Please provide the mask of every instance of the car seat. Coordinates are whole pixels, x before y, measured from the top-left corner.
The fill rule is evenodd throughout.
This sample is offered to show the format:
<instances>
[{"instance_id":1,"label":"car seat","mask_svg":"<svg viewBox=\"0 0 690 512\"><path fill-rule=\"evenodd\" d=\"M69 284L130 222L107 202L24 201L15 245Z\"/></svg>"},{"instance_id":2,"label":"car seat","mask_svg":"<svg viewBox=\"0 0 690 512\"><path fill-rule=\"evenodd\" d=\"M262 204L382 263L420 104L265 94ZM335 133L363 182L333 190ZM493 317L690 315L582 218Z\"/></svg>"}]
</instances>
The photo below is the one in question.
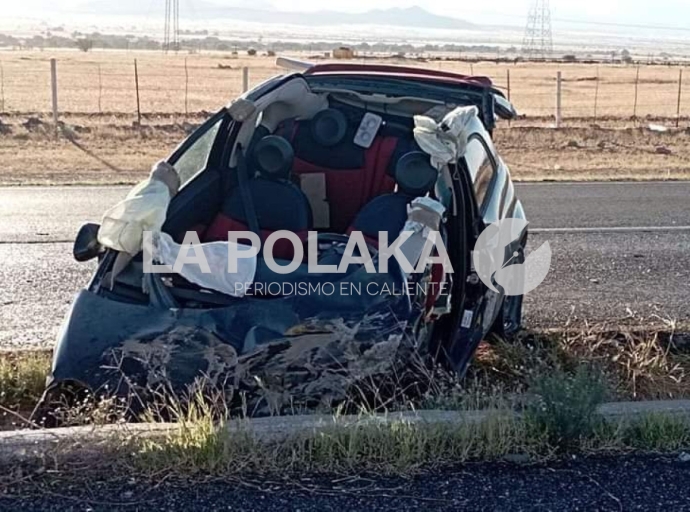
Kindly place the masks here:
<instances>
[{"instance_id":1,"label":"car seat","mask_svg":"<svg viewBox=\"0 0 690 512\"><path fill-rule=\"evenodd\" d=\"M326 198L329 206L330 220L329 232L344 233L362 207L374 197L392 192L396 186L390 164L397 149L400 138L395 136L385 136L379 133L369 148L360 147L353 142L362 117L360 109L347 117L340 109L329 108L318 113L313 119L306 121L291 121L283 123L275 132L292 142L296 155L293 170L296 176L311 174L323 174L325 178Z\"/></svg>"},{"instance_id":2,"label":"car seat","mask_svg":"<svg viewBox=\"0 0 690 512\"><path fill-rule=\"evenodd\" d=\"M259 235L263 244L270 234L280 230L287 230L296 233L300 239L306 240L313 223L311 207L305 194L290 179L294 156L293 148L286 139L273 135L264 137L252 145L248 160L250 179L246 185L253 204L260 231ZM236 186L222 205L221 209L204 234L204 241L227 240L229 231L250 231L240 186ZM279 239L274 246L273 253L274 257L284 259L292 259L294 251L292 244L289 240Z\"/></svg>"},{"instance_id":3,"label":"car seat","mask_svg":"<svg viewBox=\"0 0 690 512\"><path fill-rule=\"evenodd\" d=\"M438 172L431 164L429 155L420 151L413 151L402 156L395 165L396 192L379 196L367 203L360 211L348 229L348 233L360 230L369 242L377 246L379 233L385 230L388 234L389 245L396 239L406 223L408 215L407 206L413 199L424 196L432 191L437 180Z\"/></svg>"}]
</instances>

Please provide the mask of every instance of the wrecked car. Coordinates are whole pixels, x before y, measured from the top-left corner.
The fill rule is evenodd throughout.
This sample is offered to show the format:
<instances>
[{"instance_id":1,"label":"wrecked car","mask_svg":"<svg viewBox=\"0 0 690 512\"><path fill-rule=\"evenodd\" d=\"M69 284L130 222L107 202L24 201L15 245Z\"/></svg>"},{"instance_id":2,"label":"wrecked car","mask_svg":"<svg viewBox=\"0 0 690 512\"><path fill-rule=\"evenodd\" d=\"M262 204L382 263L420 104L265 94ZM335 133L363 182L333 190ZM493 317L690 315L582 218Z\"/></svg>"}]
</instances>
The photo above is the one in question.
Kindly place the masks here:
<instances>
[{"instance_id":1,"label":"wrecked car","mask_svg":"<svg viewBox=\"0 0 690 512\"><path fill-rule=\"evenodd\" d=\"M313 65L284 60L293 70L262 83L213 115L173 152L123 203L108 211L101 225L86 224L75 239L74 254L79 261L100 260L89 285L78 293L59 333L46 392L36 414L42 415L55 400L84 389L124 396L161 386L178 390L202 377L219 388L257 392L261 397L249 413L278 413L290 406L342 401L352 383L395 372L414 353L442 363L463 375L480 341L490 333L513 334L521 325L522 296L507 296L479 280L470 252L484 227L506 217L525 219L507 168L495 149L491 136L498 118L514 119L516 111L489 79L421 69L379 65L331 64ZM382 269L381 233L392 243L403 231L412 233L400 250L415 268L414 273L391 257ZM208 262L210 274L194 264L173 265L182 250L188 253L193 238ZM261 242L254 254L237 257L249 235ZM526 228L505 253L524 255ZM424 250L432 232L440 236L431 253ZM313 262L320 268L336 267L340 272L309 271ZM147 265L167 264L162 272L145 271ZM357 245L349 245L353 232L364 235ZM288 240L272 237L279 232L291 234ZM438 260L444 248L449 265ZM226 270L234 253L234 273ZM352 262L342 269L342 260L347 254ZM142 231L151 231L143 242Z\"/></svg>"}]
</instances>

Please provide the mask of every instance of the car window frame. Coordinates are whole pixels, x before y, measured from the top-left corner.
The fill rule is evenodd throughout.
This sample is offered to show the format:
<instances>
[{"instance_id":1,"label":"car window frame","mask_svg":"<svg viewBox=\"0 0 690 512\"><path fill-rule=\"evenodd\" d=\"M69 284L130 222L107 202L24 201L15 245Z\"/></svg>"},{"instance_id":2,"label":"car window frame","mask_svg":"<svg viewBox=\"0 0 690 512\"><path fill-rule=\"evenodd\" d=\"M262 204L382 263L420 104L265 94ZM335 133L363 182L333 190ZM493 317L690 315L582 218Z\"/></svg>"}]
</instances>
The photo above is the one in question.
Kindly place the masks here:
<instances>
[{"instance_id":1,"label":"car window frame","mask_svg":"<svg viewBox=\"0 0 690 512\"><path fill-rule=\"evenodd\" d=\"M196 174L184 183L181 188L184 188L203 172L210 167L218 167L225 144L225 135L231 118L226 108L222 108L217 112L205 121L174 150L166 160L170 164L174 166L185 153L200 139L211 129L220 122L216 135L210 149L204 168L199 170Z\"/></svg>"},{"instance_id":2,"label":"car window frame","mask_svg":"<svg viewBox=\"0 0 690 512\"><path fill-rule=\"evenodd\" d=\"M471 141L477 140L481 144L486 154L492 169L492 175L489 182L485 196L482 199L482 204L477 204L479 211L479 215L483 218L486 212L487 207L493 194L496 183L499 168L498 163L489 145L481 134L474 132L468 138L468 146ZM476 174L472 181L473 193L475 197L475 202L477 202L476 185ZM471 176L471 170L465 157L465 164Z\"/></svg>"}]
</instances>

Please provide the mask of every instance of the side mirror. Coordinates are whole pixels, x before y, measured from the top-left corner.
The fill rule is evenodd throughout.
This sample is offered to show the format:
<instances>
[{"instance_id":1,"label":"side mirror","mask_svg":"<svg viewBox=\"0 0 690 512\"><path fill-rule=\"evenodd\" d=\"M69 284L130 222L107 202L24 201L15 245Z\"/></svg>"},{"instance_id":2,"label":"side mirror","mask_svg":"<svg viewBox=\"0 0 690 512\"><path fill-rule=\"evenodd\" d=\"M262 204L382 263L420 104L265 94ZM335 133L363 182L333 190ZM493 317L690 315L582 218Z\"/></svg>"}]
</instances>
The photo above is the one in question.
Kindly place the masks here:
<instances>
[{"instance_id":1,"label":"side mirror","mask_svg":"<svg viewBox=\"0 0 690 512\"><path fill-rule=\"evenodd\" d=\"M103 248L98 241L98 233L100 226L99 224L91 223L87 223L82 225L75 240L73 248L73 254L76 261L81 262L86 262L96 257L101 253Z\"/></svg>"},{"instance_id":2,"label":"side mirror","mask_svg":"<svg viewBox=\"0 0 690 512\"><path fill-rule=\"evenodd\" d=\"M494 94L494 102L495 112L498 117L505 120L513 120L518 118L518 113L517 111L510 101L503 96L499 94Z\"/></svg>"}]
</instances>

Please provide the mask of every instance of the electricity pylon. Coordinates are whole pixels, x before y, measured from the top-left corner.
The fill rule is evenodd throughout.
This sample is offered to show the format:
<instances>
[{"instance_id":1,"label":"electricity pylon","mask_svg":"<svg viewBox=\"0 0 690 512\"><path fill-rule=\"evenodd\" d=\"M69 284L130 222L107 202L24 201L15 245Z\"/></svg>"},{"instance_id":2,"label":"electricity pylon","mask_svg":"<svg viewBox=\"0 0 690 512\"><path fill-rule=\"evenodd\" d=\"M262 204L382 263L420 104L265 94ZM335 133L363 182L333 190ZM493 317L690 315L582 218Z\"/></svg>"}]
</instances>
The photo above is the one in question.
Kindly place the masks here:
<instances>
[{"instance_id":1,"label":"electricity pylon","mask_svg":"<svg viewBox=\"0 0 690 512\"><path fill-rule=\"evenodd\" d=\"M549 0L535 0L529 11L525 34L523 41L523 53L532 58L547 58L552 54L553 50L551 15Z\"/></svg>"},{"instance_id":2,"label":"electricity pylon","mask_svg":"<svg viewBox=\"0 0 690 512\"><path fill-rule=\"evenodd\" d=\"M165 0L165 19L164 32L163 49L166 53L171 50L175 51L179 51L179 0Z\"/></svg>"}]
</instances>

